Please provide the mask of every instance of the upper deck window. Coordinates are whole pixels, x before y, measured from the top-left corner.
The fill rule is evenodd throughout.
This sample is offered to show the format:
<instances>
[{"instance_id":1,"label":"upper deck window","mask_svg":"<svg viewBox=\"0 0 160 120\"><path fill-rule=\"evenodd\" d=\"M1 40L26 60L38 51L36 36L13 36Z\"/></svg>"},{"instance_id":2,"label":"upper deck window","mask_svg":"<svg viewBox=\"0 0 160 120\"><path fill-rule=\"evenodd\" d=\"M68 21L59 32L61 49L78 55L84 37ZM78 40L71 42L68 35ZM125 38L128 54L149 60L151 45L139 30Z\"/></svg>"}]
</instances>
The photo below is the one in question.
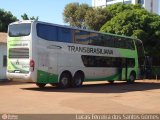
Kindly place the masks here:
<instances>
[{"instance_id":1,"label":"upper deck window","mask_svg":"<svg viewBox=\"0 0 160 120\"><path fill-rule=\"evenodd\" d=\"M58 26L50 25L39 23L38 23L36 27L37 31L37 36L41 38L42 39L50 41L65 42L70 43L72 41L73 37L72 33L74 31L69 28L62 27Z\"/></svg>"},{"instance_id":2,"label":"upper deck window","mask_svg":"<svg viewBox=\"0 0 160 120\"><path fill-rule=\"evenodd\" d=\"M26 36L30 35L31 29L31 23L24 23L20 24L14 24L9 26L9 36L12 37L17 37Z\"/></svg>"},{"instance_id":3,"label":"upper deck window","mask_svg":"<svg viewBox=\"0 0 160 120\"><path fill-rule=\"evenodd\" d=\"M58 38L57 33L57 28L58 27L54 26L43 24L38 23L37 26L37 33L38 37L39 37L46 40L53 41L57 41L57 36Z\"/></svg>"}]
</instances>

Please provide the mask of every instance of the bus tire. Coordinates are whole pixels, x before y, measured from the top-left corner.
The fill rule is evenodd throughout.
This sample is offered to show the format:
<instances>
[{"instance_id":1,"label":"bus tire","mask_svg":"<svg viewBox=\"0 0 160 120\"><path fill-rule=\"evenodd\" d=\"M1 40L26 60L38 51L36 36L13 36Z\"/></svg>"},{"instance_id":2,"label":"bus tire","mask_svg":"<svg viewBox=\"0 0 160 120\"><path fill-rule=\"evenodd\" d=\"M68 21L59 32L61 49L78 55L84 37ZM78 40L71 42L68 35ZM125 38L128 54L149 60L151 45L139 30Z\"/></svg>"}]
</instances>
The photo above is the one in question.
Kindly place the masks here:
<instances>
[{"instance_id":1,"label":"bus tire","mask_svg":"<svg viewBox=\"0 0 160 120\"><path fill-rule=\"evenodd\" d=\"M68 88L70 86L71 78L72 78L70 74L67 72L65 72L61 74L60 79L58 86L60 88Z\"/></svg>"},{"instance_id":2,"label":"bus tire","mask_svg":"<svg viewBox=\"0 0 160 120\"><path fill-rule=\"evenodd\" d=\"M36 83L36 84L39 88L43 88L47 85L44 83Z\"/></svg>"},{"instance_id":3,"label":"bus tire","mask_svg":"<svg viewBox=\"0 0 160 120\"><path fill-rule=\"evenodd\" d=\"M136 78L136 73L135 72L131 72L130 77L129 75L129 80L127 81L128 83L133 84L135 82Z\"/></svg>"},{"instance_id":4,"label":"bus tire","mask_svg":"<svg viewBox=\"0 0 160 120\"><path fill-rule=\"evenodd\" d=\"M71 86L74 87L81 87L83 83L84 79L84 74L82 72L78 72L74 75Z\"/></svg>"},{"instance_id":5,"label":"bus tire","mask_svg":"<svg viewBox=\"0 0 160 120\"><path fill-rule=\"evenodd\" d=\"M109 80L108 82L111 84L115 83L114 82L114 80Z\"/></svg>"},{"instance_id":6,"label":"bus tire","mask_svg":"<svg viewBox=\"0 0 160 120\"><path fill-rule=\"evenodd\" d=\"M54 87L54 86L58 86L58 84L56 83L50 83L50 85Z\"/></svg>"}]
</instances>

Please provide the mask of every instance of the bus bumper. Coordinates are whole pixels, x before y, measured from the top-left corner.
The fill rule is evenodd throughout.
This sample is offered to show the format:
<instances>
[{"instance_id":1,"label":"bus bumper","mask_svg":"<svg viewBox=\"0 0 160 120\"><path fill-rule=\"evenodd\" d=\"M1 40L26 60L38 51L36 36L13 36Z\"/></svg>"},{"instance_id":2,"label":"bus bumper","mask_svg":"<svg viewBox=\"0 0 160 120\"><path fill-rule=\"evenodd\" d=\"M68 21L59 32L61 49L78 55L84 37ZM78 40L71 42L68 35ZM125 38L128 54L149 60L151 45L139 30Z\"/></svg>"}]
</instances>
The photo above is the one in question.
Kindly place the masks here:
<instances>
[{"instance_id":1,"label":"bus bumper","mask_svg":"<svg viewBox=\"0 0 160 120\"><path fill-rule=\"evenodd\" d=\"M19 74L15 73L11 73L7 72L7 78L10 80L24 82L33 82L33 80L31 78L31 73L26 74L20 73Z\"/></svg>"}]
</instances>

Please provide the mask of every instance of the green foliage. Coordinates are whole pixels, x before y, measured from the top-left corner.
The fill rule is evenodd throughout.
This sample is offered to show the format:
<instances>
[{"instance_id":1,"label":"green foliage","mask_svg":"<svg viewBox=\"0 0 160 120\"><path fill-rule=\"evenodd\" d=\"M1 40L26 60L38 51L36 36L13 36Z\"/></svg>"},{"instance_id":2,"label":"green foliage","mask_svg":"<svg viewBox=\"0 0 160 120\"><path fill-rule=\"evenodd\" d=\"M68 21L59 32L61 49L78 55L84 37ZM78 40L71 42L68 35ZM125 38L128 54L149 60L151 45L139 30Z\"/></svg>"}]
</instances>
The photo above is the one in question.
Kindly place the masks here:
<instances>
[{"instance_id":1,"label":"green foliage","mask_svg":"<svg viewBox=\"0 0 160 120\"><path fill-rule=\"evenodd\" d=\"M5 11L2 9L0 9L0 32L7 32L8 26L11 22L14 22L18 20L15 16L13 16L11 12L7 11Z\"/></svg>"},{"instance_id":2,"label":"green foliage","mask_svg":"<svg viewBox=\"0 0 160 120\"><path fill-rule=\"evenodd\" d=\"M148 18L149 13L146 11L142 9L136 10L138 9L133 9L135 10L126 10L128 11L121 12L114 17L104 25L101 29L101 31L106 32L107 32L123 35L131 36L133 33L133 31L139 29L137 28L141 28L145 25L146 25L150 18Z\"/></svg>"},{"instance_id":3,"label":"green foliage","mask_svg":"<svg viewBox=\"0 0 160 120\"><path fill-rule=\"evenodd\" d=\"M144 31L140 29L136 30L134 30L132 36L132 37L142 40L146 42L145 40L147 40L148 36L148 34Z\"/></svg>"},{"instance_id":4,"label":"green foliage","mask_svg":"<svg viewBox=\"0 0 160 120\"><path fill-rule=\"evenodd\" d=\"M111 19L111 14L110 16L109 12L104 9L100 8L99 9L95 9L91 7L86 4L72 3L71 3L67 5L66 6L64 10L63 17L64 15L64 22L69 23L70 26L72 26L80 28L85 28L95 30L100 30L101 26L105 24L104 23L110 19Z\"/></svg>"},{"instance_id":5,"label":"green foliage","mask_svg":"<svg viewBox=\"0 0 160 120\"><path fill-rule=\"evenodd\" d=\"M99 31L103 24L104 25L106 22L107 21L111 19L111 16L109 12L102 8L93 9L93 8L89 10L88 10L85 17L85 22L86 26L90 29Z\"/></svg>"},{"instance_id":6,"label":"green foliage","mask_svg":"<svg viewBox=\"0 0 160 120\"><path fill-rule=\"evenodd\" d=\"M36 17L33 16L29 18L27 14L25 12L22 16L21 14L21 18L24 20L38 20L40 18L38 16Z\"/></svg>"},{"instance_id":7,"label":"green foliage","mask_svg":"<svg viewBox=\"0 0 160 120\"><path fill-rule=\"evenodd\" d=\"M73 26L81 28L85 27L84 19L86 14L86 11L88 11L88 9L92 9L86 4L81 4L81 5L78 3L71 3L67 5L66 6L64 10L63 17L64 15L64 20L65 22L70 24L70 26Z\"/></svg>"},{"instance_id":8,"label":"green foliage","mask_svg":"<svg viewBox=\"0 0 160 120\"><path fill-rule=\"evenodd\" d=\"M160 16L153 14L149 13L149 12L142 8L138 5L130 5L122 4L124 5L119 4L115 4L115 5L110 6L106 9L111 12L113 18L109 21L108 21L101 27L101 31L103 32L107 32L121 35L125 35L134 37L142 40L144 44L146 52L150 55L153 56L158 56L160 57L160 34Z\"/></svg>"},{"instance_id":9,"label":"green foliage","mask_svg":"<svg viewBox=\"0 0 160 120\"><path fill-rule=\"evenodd\" d=\"M118 4L111 5L106 7L106 10L110 12L112 16L113 17L122 12L128 10L139 9L143 9L141 5L139 4L134 5L132 4L128 4L116 3Z\"/></svg>"}]
</instances>

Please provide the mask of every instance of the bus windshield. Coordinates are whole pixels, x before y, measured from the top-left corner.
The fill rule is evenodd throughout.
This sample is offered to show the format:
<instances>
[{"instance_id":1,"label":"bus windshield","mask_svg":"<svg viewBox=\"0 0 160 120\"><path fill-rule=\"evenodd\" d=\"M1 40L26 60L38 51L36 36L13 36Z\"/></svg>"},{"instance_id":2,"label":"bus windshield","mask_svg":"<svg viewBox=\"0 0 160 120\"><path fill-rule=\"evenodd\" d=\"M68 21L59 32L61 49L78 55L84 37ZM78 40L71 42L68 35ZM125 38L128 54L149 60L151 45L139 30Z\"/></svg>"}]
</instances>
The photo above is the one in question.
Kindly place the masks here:
<instances>
[{"instance_id":1,"label":"bus windshield","mask_svg":"<svg viewBox=\"0 0 160 120\"><path fill-rule=\"evenodd\" d=\"M31 28L31 23L24 23L22 24L18 24L10 25L9 28L9 35L10 37L14 37L27 36L30 34Z\"/></svg>"}]
</instances>

